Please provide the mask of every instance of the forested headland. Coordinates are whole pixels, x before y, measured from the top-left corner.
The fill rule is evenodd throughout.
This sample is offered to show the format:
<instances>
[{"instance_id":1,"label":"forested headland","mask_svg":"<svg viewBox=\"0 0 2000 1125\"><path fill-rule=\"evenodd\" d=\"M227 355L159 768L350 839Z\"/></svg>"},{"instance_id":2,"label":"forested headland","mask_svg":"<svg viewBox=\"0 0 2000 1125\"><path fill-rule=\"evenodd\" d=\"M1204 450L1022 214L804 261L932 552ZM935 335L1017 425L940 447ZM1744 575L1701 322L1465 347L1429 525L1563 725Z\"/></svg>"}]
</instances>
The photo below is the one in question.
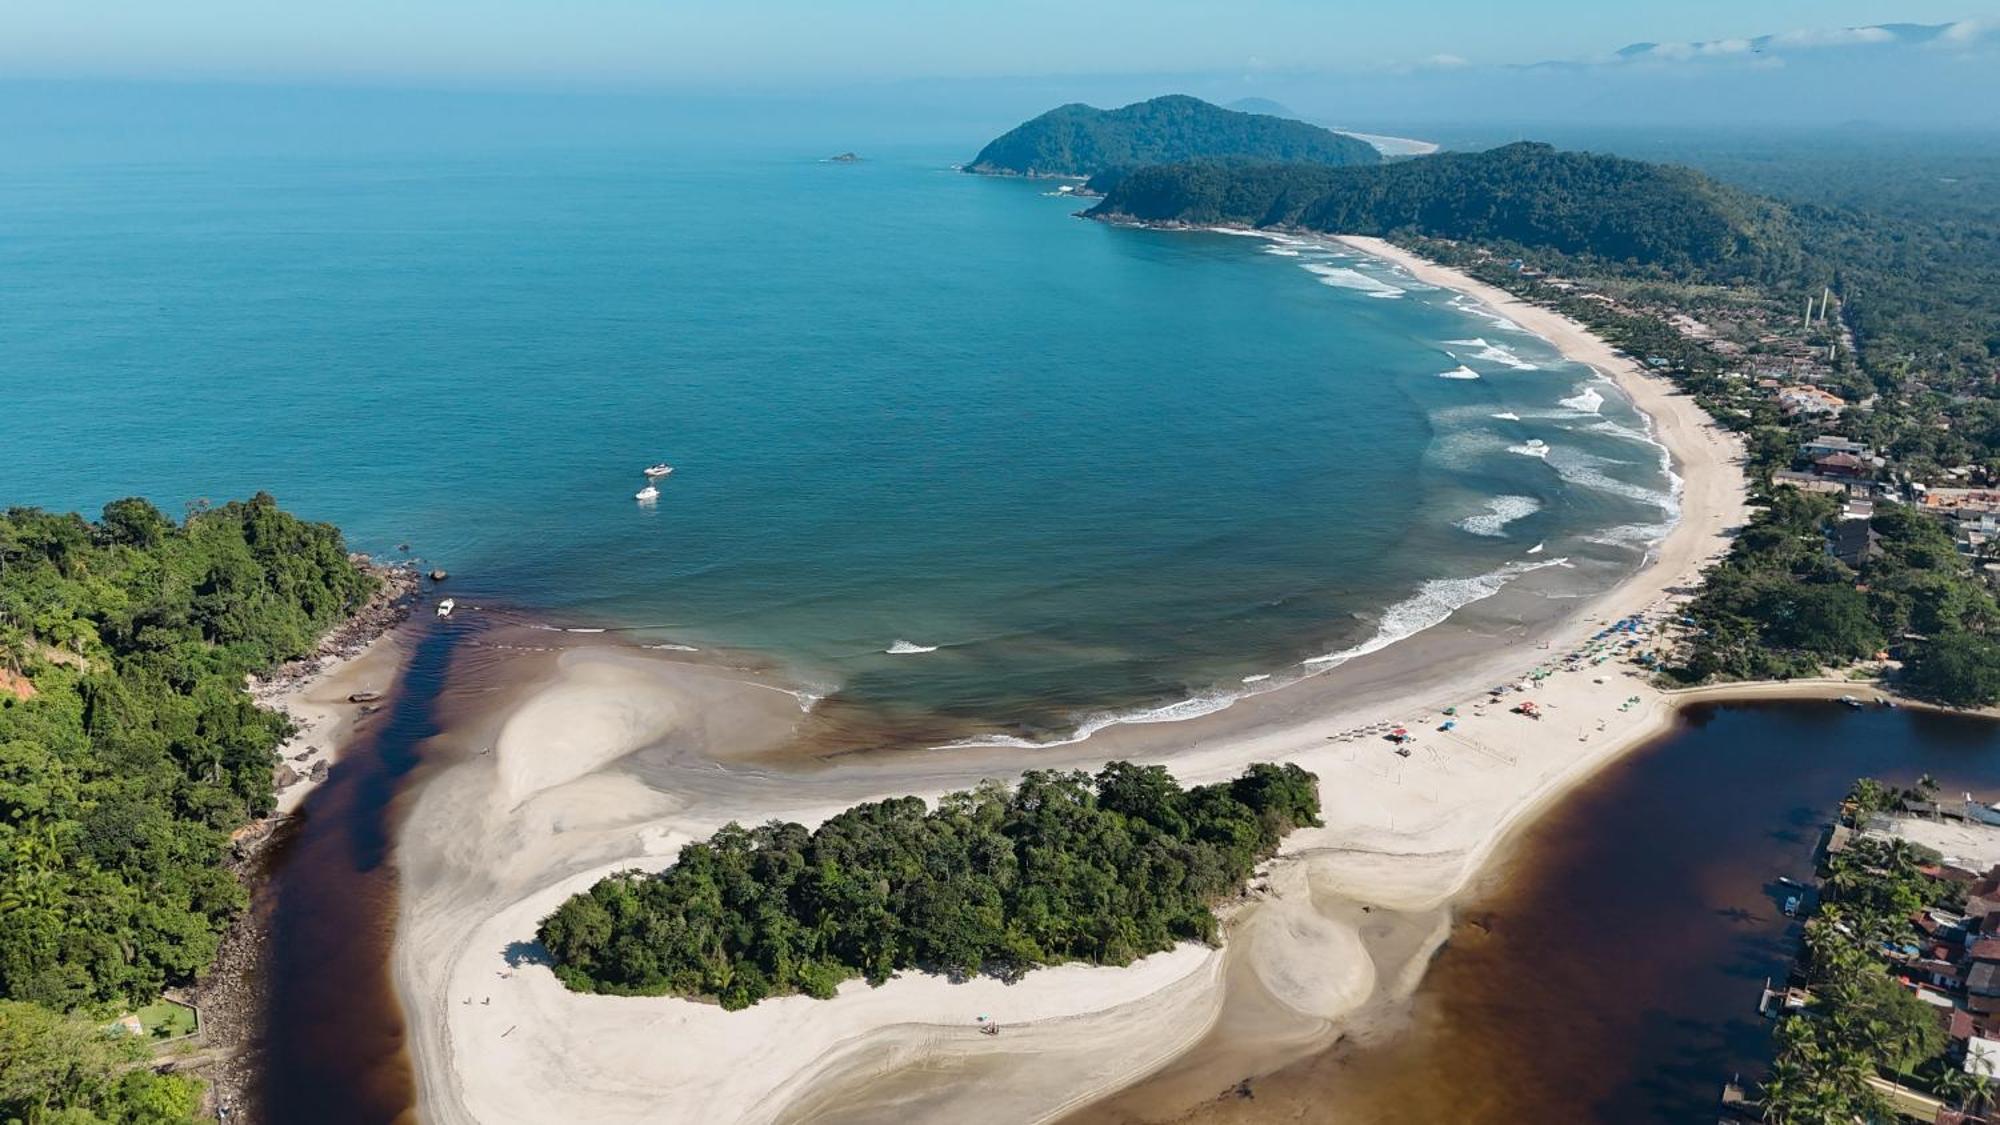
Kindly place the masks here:
<instances>
[{"instance_id":1,"label":"forested headland","mask_svg":"<svg viewBox=\"0 0 2000 1125\"><path fill-rule=\"evenodd\" d=\"M1870 660L1885 651L1902 662L1897 683L1914 694L1956 706L2000 703L2000 612L1992 592L2000 541L1916 508L1925 487L2000 488L2000 263L1990 251L2000 237L1991 203L1903 179L1887 195L1862 183L1831 205L1812 201L1809 185L1790 180L1787 201L1758 195L1685 168L1519 142L1486 151L1420 157L1373 168L1198 162L1150 167L1100 178L1106 197L1088 213L1095 218L1166 225L1224 225L1387 237L1525 298L1567 313L1694 394L1720 423L1744 434L1759 511L1691 609L1689 641L1671 671L1682 680L1809 675ZM1877 458L1863 471L1874 506L1862 557L1836 558L1829 540L1852 515L1843 503L1798 491L1814 467L1804 443L1829 436L1851 440ZM1836 414L1782 410L1775 388L1804 384L1829 392L1846 405ZM1817 319L1801 323L1806 300L1817 303ZM1808 478L1820 490L1846 486Z\"/></svg>"},{"instance_id":2,"label":"forested headland","mask_svg":"<svg viewBox=\"0 0 2000 1125\"><path fill-rule=\"evenodd\" d=\"M0 514L0 1002L0 1118L73 1122L184 1120L194 1105L176 1078L130 1077L122 1048L96 1046L107 1018L189 982L213 960L221 934L245 902L245 891L227 865L231 832L272 810L275 749L289 731L285 717L254 705L244 680L312 650L321 636L367 600L379 580L350 558L337 528L298 520L263 493L249 500L193 509L178 522L139 498L112 502L97 520L21 507ZM186 1109L140 1113L134 1098Z\"/></svg>"},{"instance_id":3,"label":"forested headland","mask_svg":"<svg viewBox=\"0 0 2000 1125\"><path fill-rule=\"evenodd\" d=\"M912 796L858 805L812 829L779 821L748 829L735 824L681 850L674 865L658 875L634 871L609 876L566 902L542 922L538 934L568 988L604 994L710 997L731 1009L789 992L829 998L842 981L859 976L878 984L905 968L962 975L988 971L1012 977L1038 966L1077 961L1118 966L1185 941L1216 941L1215 904L1240 891L1254 868L1292 829L1319 824L1317 778L1294 765L1256 764L1232 781L1183 789L1163 767L1112 762L1096 774L1030 770L1013 788L996 781L942 798L934 809Z\"/></svg>"},{"instance_id":4,"label":"forested headland","mask_svg":"<svg viewBox=\"0 0 2000 1125\"><path fill-rule=\"evenodd\" d=\"M1111 170L1188 160L1293 161L1316 165L1374 165L1382 159L1370 144L1308 123L1287 118L1229 110L1186 95L1168 95L1106 111L1082 104L1063 105L1018 126L986 145L965 169L973 173L1091 177Z\"/></svg>"},{"instance_id":5,"label":"forested headland","mask_svg":"<svg viewBox=\"0 0 2000 1125\"><path fill-rule=\"evenodd\" d=\"M1334 233L1382 236L1407 232L1441 238L1518 242L1558 252L1683 271L1756 276L1798 265L1797 239L1786 209L1683 169L1597 154L1559 151L1546 144L1524 142L1482 152L1437 154L1368 168L1330 168L1304 164L1181 163L1138 169L1117 179L1089 215L1097 218L1146 222L1293 228Z\"/></svg>"}]
</instances>

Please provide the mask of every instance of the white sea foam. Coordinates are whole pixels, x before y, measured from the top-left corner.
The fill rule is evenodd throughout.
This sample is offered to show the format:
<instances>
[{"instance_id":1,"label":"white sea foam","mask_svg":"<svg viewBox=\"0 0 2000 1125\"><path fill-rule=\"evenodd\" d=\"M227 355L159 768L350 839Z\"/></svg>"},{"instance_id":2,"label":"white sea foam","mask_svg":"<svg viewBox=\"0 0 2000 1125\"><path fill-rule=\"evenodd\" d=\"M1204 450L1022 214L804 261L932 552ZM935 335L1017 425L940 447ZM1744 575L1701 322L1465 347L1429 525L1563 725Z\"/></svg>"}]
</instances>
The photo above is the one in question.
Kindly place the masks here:
<instances>
[{"instance_id":1,"label":"white sea foam","mask_svg":"<svg viewBox=\"0 0 2000 1125\"><path fill-rule=\"evenodd\" d=\"M1531 439L1527 444L1507 446L1508 452L1520 455L1546 459L1550 453L1550 446L1538 440Z\"/></svg>"},{"instance_id":2,"label":"white sea foam","mask_svg":"<svg viewBox=\"0 0 2000 1125\"><path fill-rule=\"evenodd\" d=\"M1638 443L1653 444L1651 435L1643 430L1637 430L1609 420L1601 420L1584 428L1590 432L1603 433Z\"/></svg>"},{"instance_id":3,"label":"white sea foam","mask_svg":"<svg viewBox=\"0 0 2000 1125\"><path fill-rule=\"evenodd\" d=\"M1481 378L1479 373L1462 364L1449 371L1438 373L1439 378L1458 380L1476 380Z\"/></svg>"},{"instance_id":4,"label":"white sea foam","mask_svg":"<svg viewBox=\"0 0 2000 1125\"><path fill-rule=\"evenodd\" d=\"M1545 548L1546 543L1538 543L1528 550L1525 554L1533 555L1541 553Z\"/></svg>"},{"instance_id":5,"label":"white sea foam","mask_svg":"<svg viewBox=\"0 0 2000 1125\"><path fill-rule=\"evenodd\" d=\"M1305 660L1303 664L1323 671L1376 651L1443 622L1458 610L1496 594L1516 577L1545 567L1567 565L1567 559L1559 558L1532 563L1511 563L1497 570L1471 578L1435 579L1424 582L1417 592L1384 612L1374 636L1353 647Z\"/></svg>"},{"instance_id":6,"label":"white sea foam","mask_svg":"<svg viewBox=\"0 0 2000 1125\"><path fill-rule=\"evenodd\" d=\"M1280 245L1272 245L1264 248L1265 253L1284 257L1297 258L1301 256L1300 250Z\"/></svg>"},{"instance_id":7,"label":"white sea foam","mask_svg":"<svg viewBox=\"0 0 2000 1125\"><path fill-rule=\"evenodd\" d=\"M1510 411L1498 412L1490 416L1495 419L1518 422L1522 419L1520 415Z\"/></svg>"},{"instance_id":8,"label":"white sea foam","mask_svg":"<svg viewBox=\"0 0 2000 1125\"><path fill-rule=\"evenodd\" d=\"M938 646L933 645L929 646L921 645L902 639L896 639L884 652L890 654L923 654L937 651Z\"/></svg>"},{"instance_id":9,"label":"white sea foam","mask_svg":"<svg viewBox=\"0 0 2000 1125\"><path fill-rule=\"evenodd\" d=\"M1486 512L1468 516L1455 525L1469 533L1485 537L1504 537L1507 524L1534 514L1541 509L1541 503L1532 497L1515 495L1504 495L1488 499Z\"/></svg>"},{"instance_id":10,"label":"white sea foam","mask_svg":"<svg viewBox=\"0 0 2000 1125\"><path fill-rule=\"evenodd\" d=\"M1566 482L1624 497L1640 503L1658 507L1674 516L1678 515L1678 480L1669 473L1670 487L1664 492L1614 478L1602 471L1603 466L1618 463L1575 450L1561 449L1548 458L1549 463Z\"/></svg>"},{"instance_id":11,"label":"white sea foam","mask_svg":"<svg viewBox=\"0 0 2000 1125\"><path fill-rule=\"evenodd\" d=\"M1398 298L1402 296L1402 290L1352 268L1312 262L1300 267L1320 278L1322 284L1363 292L1369 295L1387 298Z\"/></svg>"},{"instance_id":12,"label":"white sea foam","mask_svg":"<svg viewBox=\"0 0 2000 1125\"><path fill-rule=\"evenodd\" d=\"M1539 370L1539 365L1523 359L1506 346L1491 343L1482 337L1477 337L1469 339L1445 341L1452 345L1477 349L1472 358L1487 362L1497 363L1518 370Z\"/></svg>"},{"instance_id":13,"label":"white sea foam","mask_svg":"<svg viewBox=\"0 0 2000 1125\"><path fill-rule=\"evenodd\" d=\"M595 634L607 632L605 628L597 627L568 627L563 630L564 632L582 634Z\"/></svg>"},{"instance_id":14,"label":"white sea foam","mask_svg":"<svg viewBox=\"0 0 2000 1125\"><path fill-rule=\"evenodd\" d=\"M1098 713L1087 717L1067 736L1041 740L999 734L969 737L944 744L941 748L1002 747L1037 749L1057 747L1084 741L1106 727L1123 724L1144 724L1185 721L1224 710L1248 693L1206 692L1172 703L1136 711Z\"/></svg>"},{"instance_id":15,"label":"white sea foam","mask_svg":"<svg viewBox=\"0 0 2000 1125\"><path fill-rule=\"evenodd\" d=\"M1478 317L1504 330L1527 335L1537 334L1492 309L1477 299L1469 296L1461 295L1451 300L1450 304L1461 311Z\"/></svg>"},{"instance_id":16,"label":"white sea foam","mask_svg":"<svg viewBox=\"0 0 2000 1125\"><path fill-rule=\"evenodd\" d=\"M1584 383L1573 396L1559 400L1559 404L1569 410L1584 414L1599 414L1605 400L1595 387Z\"/></svg>"},{"instance_id":17,"label":"white sea foam","mask_svg":"<svg viewBox=\"0 0 2000 1125\"><path fill-rule=\"evenodd\" d=\"M673 643L658 643L642 645L645 649L672 651L689 652L701 651L696 647L689 645Z\"/></svg>"},{"instance_id":18,"label":"white sea foam","mask_svg":"<svg viewBox=\"0 0 2000 1125\"><path fill-rule=\"evenodd\" d=\"M1586 541L1596 544L1618 547L1640 546L1648 548L1662 540L1672 529L1673 523L1655 523L1651 524L1629 524L1612 527L1586 537Z\"/></svg>"},{"instance_id":19,"label":"white sea foam","mask_svg":"<svg viewBox=\"0 0 2000 1125\"><path fill-rule=\"evenodd\" d=\"M1427 581L1410 597L1387 608L1373 637L1351 648L1301 661L1307 676L1322 673L1359 656L1378 651L1448 619L1455 610L1492 596L1518 576L1547 567L1569 567L1566 557L1530 563L1513 563L1487 574L1465 579L1440 579ZM1296 678L1273 682L1269 674L1243 678L1246 685L1260 685L1241 691L1208 691L1159 706L1123 712L1102 712L1087 716L1068 735L1042 740L1000 734L975 736L947 743L938 748L997 747L1043 749L1076 744L1113 725L1181 722L1220 712L1239 700L1285 686Z\"/></svg>"}]
</instances>

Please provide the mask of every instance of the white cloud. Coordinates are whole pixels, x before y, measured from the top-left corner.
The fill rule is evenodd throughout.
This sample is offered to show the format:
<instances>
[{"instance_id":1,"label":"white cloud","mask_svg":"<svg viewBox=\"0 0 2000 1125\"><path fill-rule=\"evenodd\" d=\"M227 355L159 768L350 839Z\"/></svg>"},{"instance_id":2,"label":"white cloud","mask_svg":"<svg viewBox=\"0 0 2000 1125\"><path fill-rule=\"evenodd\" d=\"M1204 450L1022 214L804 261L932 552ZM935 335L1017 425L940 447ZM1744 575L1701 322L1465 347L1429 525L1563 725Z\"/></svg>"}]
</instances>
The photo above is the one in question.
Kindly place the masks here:
<instances>
[{"instance_id":1,"label":"white cloud","mask_svg":"<svg viewBox=\"0 0 2000 1125\"><path fill-rule=\"evenodd\" d=\"M1944 43L1956 45L1971 43L1983 38L1996 26L1988 21L1974 20L1964 20L1949 25L1940 33L1938 40Z\"/></svg>"},{"instance_id":2,"label":"white cloud","mask_svg":"<svg viewBox=\"0 0 2000 1125\"><path fill-rule=\"evenodd\" d=\"M1886 43L1895 41L1895 34L1884 27L1869 26L1849 28L1796 30L1771 36L1772 45L1800 49Z\"/></svg>"},{"instance_id":3,"label":"white cloud","mask_svg":"<svg viewBox=\"0 0 2000 1125\"><path fill-rule=\"evenodd\" d=\"M1424 60L1424 65L1431 68L1440 69L1453 69L1465 67L1470 63L1464 58L1450 53L1438 53Z\"/></svg>"}]
</instances>

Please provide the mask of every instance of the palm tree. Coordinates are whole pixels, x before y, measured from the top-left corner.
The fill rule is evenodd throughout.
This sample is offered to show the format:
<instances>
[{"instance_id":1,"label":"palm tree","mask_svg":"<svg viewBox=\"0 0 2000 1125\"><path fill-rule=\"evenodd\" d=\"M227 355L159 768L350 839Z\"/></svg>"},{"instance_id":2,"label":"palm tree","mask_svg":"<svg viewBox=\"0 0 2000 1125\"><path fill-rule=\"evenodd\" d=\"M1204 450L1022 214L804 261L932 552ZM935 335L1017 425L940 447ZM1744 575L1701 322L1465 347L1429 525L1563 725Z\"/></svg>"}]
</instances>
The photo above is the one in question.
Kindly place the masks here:
<instances>
[{"instance_id":1,"label":"palm tree","mask_svg":"<svg viewBox=\"0 0 2000 1125\"><path fill-rule=\"evenodd\" d=\"M1982 1084L1979 1079L1960 1068L1950 1067L1941 1072L1933 1084L1934 1093L1948 1104L1963 1107Z\"/></svg>"},{"instance_id":2,"label":"palm tree","mask_svg":"<svg viewBox=\"0 0 2000 1125\"><path fill-rule=\"evenodd\" d=\"M1994 1092L1990 1081L1985 1077L1968 1074L1972 1081L1972 1088L1961 1105L1968 1112L1982 1113L1994 1105Z\"/></svg>"}]
</instances>

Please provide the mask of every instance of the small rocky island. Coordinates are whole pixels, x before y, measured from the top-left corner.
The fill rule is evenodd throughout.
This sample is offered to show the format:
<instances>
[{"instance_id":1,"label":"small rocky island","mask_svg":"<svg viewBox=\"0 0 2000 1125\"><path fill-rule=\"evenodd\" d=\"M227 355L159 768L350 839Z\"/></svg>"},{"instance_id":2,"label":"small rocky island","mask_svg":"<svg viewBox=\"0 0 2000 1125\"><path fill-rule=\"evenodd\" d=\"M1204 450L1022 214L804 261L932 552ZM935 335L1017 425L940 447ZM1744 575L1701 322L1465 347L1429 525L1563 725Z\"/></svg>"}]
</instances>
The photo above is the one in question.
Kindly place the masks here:
<instances>
[{"instance_id":1,"label":"small rocky island","mask_svg":"<svg viewBox=\"0 0 2000 1125\"><path fill-rule=\"evenodd\" d=\"M862 162L863 158L851 151L847 151L831 157L827 158L827 162L840 163L855 163Z\"/></svg>"}]
</instances>

